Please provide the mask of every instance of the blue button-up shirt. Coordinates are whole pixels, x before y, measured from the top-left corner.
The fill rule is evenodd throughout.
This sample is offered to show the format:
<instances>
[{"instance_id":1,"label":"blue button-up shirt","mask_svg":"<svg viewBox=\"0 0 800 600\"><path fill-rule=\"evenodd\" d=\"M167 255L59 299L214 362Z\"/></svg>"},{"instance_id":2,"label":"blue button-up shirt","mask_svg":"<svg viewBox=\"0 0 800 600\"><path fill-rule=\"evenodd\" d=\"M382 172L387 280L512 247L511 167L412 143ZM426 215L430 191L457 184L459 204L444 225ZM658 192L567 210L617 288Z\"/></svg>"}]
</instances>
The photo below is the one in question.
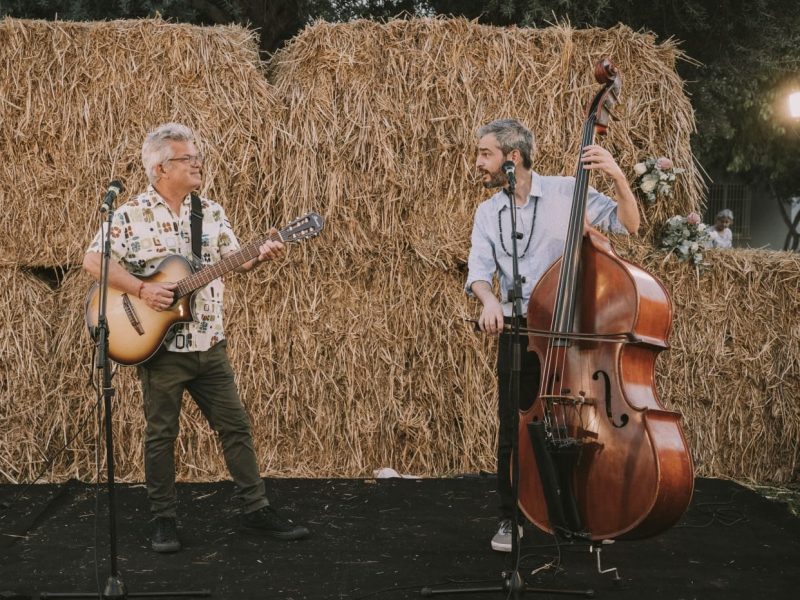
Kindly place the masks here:
<instances>
[{"instance_id":1,"label":"blue button-up shirt","mask_svg":"<svg viewBox=\"0 0 800 600\"><path fill-rule=\"evenodd\" d=\"M520 275L525 278L522 289L523 299L523 315L527 314L528 301L533 289L549 266L563 254L571 209L575 177L541 176L534 172L529 196L524 205L517 208L517 231L523 235L517 242ZM495 274L499 275L504 316L512 316L512 306L508 299L508 291L513 281L512 261L511 218L508 196L501 190L478 206L474 220L465 289L472 296L472 284L476 281L485 281L491 284ZM628 233L617 217L617 202L589 186L587 202L587 218L592 226L615 233Z\"/></svg>"}]
</instances>

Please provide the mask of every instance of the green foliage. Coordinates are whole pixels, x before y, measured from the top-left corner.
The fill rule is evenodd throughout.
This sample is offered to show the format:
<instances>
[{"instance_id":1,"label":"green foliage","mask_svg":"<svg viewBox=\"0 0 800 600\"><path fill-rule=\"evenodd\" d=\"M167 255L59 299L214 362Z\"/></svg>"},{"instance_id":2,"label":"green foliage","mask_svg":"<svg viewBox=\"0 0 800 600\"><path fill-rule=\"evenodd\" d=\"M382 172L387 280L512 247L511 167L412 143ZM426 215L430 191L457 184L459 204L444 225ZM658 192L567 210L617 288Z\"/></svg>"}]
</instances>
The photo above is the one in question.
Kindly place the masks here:
<instances>
[{"instance_id":1,"label":"green foliage","mask_svg":"<svg viewBox=\"0 0 800 600\"><path fill-rule=\"evenodd\" d=\"M434 13L431 7L431 3L425 0L305 0L301 5L301 9L307 20L322 19L333 22L345 22L359 18L386 19L405 14L415 16L432 16Z\"/></svg>"},{"instance_id":2,"label":"green foliage","mask_svg":"<svg viewBox=\"0 0 800 600\"><path fill-rule=\"evenodd\" d=\"M243 14L238 2L234 0L0 0L0 16L12 16L17 18L73 20L78 21L153 17L159 14L164 18L177 21L202 24L219 20L219 15L224 15L229 22L241 18Z\"/></svg>"}]
</instances>

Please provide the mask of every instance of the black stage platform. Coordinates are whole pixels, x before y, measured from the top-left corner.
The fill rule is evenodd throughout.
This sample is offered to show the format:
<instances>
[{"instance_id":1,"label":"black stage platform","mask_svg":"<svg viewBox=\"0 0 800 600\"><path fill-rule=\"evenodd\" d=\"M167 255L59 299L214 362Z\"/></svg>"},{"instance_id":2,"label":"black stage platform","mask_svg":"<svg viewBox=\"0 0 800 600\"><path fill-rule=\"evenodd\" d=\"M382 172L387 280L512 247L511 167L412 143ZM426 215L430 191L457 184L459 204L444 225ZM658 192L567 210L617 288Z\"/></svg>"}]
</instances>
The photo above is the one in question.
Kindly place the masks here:
<instances>
[{"instance_id":1,"label":"black stage platform","mask_svg":"<svg viewBox=\"0 0 800 600\"><path fill-rule=\"evenodd\" d=\"M180 485L182 552L162 556L149 550L145 489L139 485L118 485L119 571L130 593L207 589L218 599L358 599L391 600L420 597L419 589L438 584L474 584L478 579L500 584L500 573L510 568L509 556L491 551L488 543L496 527L494 479L480 475L448 479L312 480L267 480L271 501L289 516L311 527L312 538L295 542L280 542L236 533L230 500L233 487L230 483ZM611 600L776 599L800 598L800 521L782 504L770 501L743 487L729 481L698 479L691 508L676 527L650 540L616 543L602 549L602 568L618 568L622 584L615 584L611 573L600 574L587 546L561 546L560 555L551 538L528 527L522 545L521 574L530 586L595 589L595 597ZM62 485L37 485L23 492L21 486L0 486L0 598L36 598L41 593L95 591L103 588L109 573L105 487L99 489L100 515L95 532L95 486L72 482ZM505 598L500 592L439 597ZM553 598L557 596L526 592L525 598Z\"/></svg>"}]
</instances>

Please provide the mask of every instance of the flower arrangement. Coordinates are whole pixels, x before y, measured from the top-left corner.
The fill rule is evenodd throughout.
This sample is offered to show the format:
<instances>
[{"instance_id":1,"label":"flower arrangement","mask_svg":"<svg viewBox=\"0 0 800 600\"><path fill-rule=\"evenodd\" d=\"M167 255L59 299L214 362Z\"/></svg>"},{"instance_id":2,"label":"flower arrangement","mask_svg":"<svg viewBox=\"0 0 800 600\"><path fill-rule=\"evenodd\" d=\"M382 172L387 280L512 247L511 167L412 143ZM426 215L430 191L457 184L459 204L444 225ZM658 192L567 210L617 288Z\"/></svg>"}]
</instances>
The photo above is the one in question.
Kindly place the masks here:
<instances>
[{"instance_id":1,"label":"flower arrangement","mask_svg":"<svg viewBox=\"0 0 800 600\"><path fill-rule=\"evenodd\" d=\"M693 212L686 216L677 215L672 217L665 223L661 243L661 248L669 252L668 257L673 253L677 255L680 261L689 261L695 265L701 265L703 260L702 250L713 247L708 231L708 227L697 213Z\"/></svg>"},{"instance_id":2,"label":"flower arrangement","mask_svg":"<svg viewBox=\"0 0 800 600\"><path fill-rule=\"evenodd\" d=\"M675 168L671 159L662 156L658 158L648 158L634 165L634 170L637 176L637 185L649 203L653 204L659 196L671 197L672 193L672 187L678 175L686 171L681 168Z\"/></svg>"}]
</instances>

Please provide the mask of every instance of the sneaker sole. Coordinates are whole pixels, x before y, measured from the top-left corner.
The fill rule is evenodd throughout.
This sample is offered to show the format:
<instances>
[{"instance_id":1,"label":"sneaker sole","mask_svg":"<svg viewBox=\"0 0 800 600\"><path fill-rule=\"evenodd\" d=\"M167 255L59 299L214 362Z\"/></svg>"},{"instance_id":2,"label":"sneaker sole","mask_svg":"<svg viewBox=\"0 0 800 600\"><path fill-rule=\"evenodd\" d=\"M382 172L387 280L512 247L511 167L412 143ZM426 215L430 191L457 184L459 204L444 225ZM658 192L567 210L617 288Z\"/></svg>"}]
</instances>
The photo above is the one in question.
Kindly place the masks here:
<instances>
[{"instance_id":1,"label":"sneaker sole","mask_svg":"<svg viewBox=\"0 0 800 600\"><path fill-rule=\"evenodd\" d=\"M181 545L179 541L178 542L162 543L157 543L151 542L151 547L153 551L161 553L171 553L179 551L181 549Z\"/></svg>"},{"instance_id":2,"label":"sneaker sole","mask_svg":"<svg viewBox=\"0 0 800 600\"><path fill-rule=\"evenodd\" d=\"M506 545L507 544L499 544L492 541L491 544L491 548L496 551L501 552L509 553L512 549L510 544Z\"/></svg>"}]
</instances>

